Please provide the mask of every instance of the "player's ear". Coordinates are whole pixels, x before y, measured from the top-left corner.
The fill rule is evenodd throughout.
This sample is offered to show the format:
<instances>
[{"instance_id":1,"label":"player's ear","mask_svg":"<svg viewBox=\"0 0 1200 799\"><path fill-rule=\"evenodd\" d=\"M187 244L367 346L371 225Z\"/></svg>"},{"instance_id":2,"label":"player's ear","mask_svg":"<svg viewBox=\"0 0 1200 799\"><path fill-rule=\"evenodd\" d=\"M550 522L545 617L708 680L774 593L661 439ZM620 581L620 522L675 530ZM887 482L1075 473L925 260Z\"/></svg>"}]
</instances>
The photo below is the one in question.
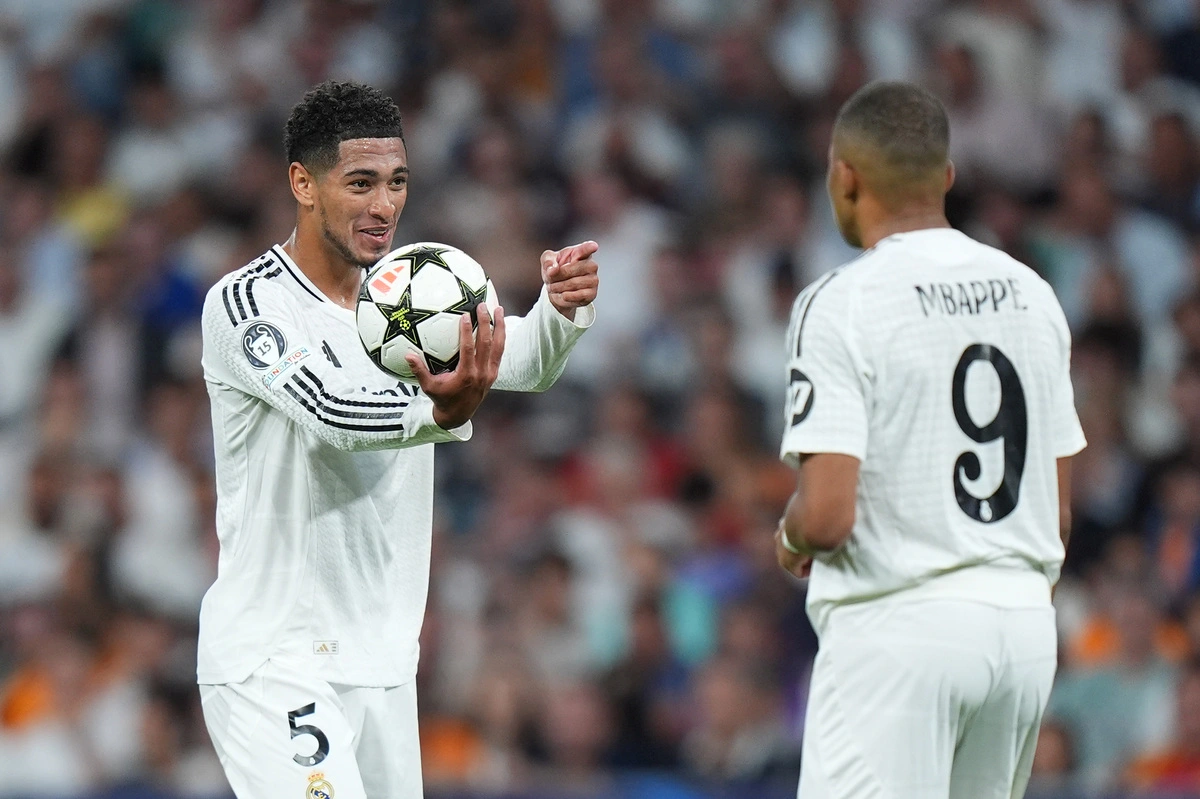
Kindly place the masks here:
<instances>
[{"instance_id":1,"label":"player's ear","mask_svg":"<svg viewBox=\"0 0 1200 799\"><path fill-rule=\"evenodd\" d=\"M834 162L835 184L839 193L844 200L850 203L856 202L860 187L860 183L858 174L854 167L845 161L840 159Z\"/></svg>"},{"instance_id":2,"label":"player's ear","mask_svg":"<svg viewBox=\"0 0 1200 799\"><path fill-rule=\"evenodd\" d=\"M953 162L947 159L946 171L945 190L948 194L954 183L956 175L955 168Z\"/></svg>"},{"instance_id":3,"label":"player's ear","mask_svg":"<svg viewBox=\"0 0 1200 799\"><path fill-rule=\"evenodd\" d=\"M292 193L299 204L304 207L311 208L315 205L316 180L314 175L298 162L292 162L289 167L289 180Z\"/></svg>"}]
</instances>

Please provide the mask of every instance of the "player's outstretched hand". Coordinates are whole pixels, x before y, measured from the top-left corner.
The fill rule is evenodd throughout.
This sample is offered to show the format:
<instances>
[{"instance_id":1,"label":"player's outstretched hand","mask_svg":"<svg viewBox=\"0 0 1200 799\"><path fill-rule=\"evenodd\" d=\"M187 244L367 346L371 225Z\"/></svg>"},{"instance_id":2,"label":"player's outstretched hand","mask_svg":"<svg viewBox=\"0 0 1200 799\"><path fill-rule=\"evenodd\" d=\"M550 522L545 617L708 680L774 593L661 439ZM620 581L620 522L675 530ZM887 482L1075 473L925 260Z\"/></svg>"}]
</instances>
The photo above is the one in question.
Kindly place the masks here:
<instances>
[{"instance_id":1,"label":"player's outstretched hand","mask_svg":"<svg viewBox=\"0 0 1200 799\"><path fill-rule=\"evenodd\" d=\"M433 420L444 429L454 429L471 419L496 379L505 344L506 333L503 309L497 306L494 322L485 304L481 302L476 309L478 325L473 334L470 316L463 314L460 324L460 353L458 365L453 371L437 375L431 374L423 360L411 354L406 357L423 391L434 404Z\"/></svg>"},{"instance_id":2,"label":"player's outstretched hand","mask_svg":"<svg viewBox=\"0 0 1200 799\"><path fill-rule=\"evenodd\" d=\"M541 257L542 278L547 288L551 303L566 317L573 320L576 309L588 305L596 299L599 284L598 265L592 256L600 249L595 241L586 241L557 251L544 250Z\"/></svg>"},{"instance_id":3,"label":"player's outstretched hand","mask_svg":"<svg viewBox=\"0 0 1200 799\"><path fill-rule=\"evenodd\" d=\"M783 543L783 527L781 523L777 528L774 537L777 560L780 566L786 571L798 578L805 579L810 576L813 560L811 556L803 555L798 555L788 550Z\"/></svg>"}]
</instances>

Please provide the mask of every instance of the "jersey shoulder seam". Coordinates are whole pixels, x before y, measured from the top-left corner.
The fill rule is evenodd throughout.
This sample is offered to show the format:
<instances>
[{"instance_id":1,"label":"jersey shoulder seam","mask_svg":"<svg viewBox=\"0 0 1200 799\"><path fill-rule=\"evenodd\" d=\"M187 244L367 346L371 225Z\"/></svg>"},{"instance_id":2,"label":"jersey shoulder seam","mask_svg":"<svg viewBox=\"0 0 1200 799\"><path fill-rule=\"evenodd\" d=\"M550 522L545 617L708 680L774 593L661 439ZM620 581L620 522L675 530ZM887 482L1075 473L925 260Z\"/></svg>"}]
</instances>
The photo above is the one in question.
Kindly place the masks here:
<instances>
[{"instance_id":1,"label":"jersey shoulder seam","mask_svg":"<svg viewBox=\"0 0 1200 799\"><path fill-rule=\"evenodd\" d=\"M226 276L220 289L221 298L227 316L232 325L236 327L243 322L260 315L255 289L256 281L271 281L283 274L283 267L273 251L269 251L246 265Z\"/></svg>"},{"instance_id":2,"label":"jersey shoulder seam","mask_svg":"<svg viewBox=\"0 0 1200 799\"><path fill-rule=\"evenodd\" d=\"M818 295L839 276L843 274L852 266L860 261L867 252L857 258L832 270L816 280L800 293L796 301L798 310L800 314L795 335L795 344L794 357L800 358L802 352L804 328L813 305ZM799 310L802 303L804 310ZM844 280L842 285L847 284Z\"/></svg>"}]
</instances>

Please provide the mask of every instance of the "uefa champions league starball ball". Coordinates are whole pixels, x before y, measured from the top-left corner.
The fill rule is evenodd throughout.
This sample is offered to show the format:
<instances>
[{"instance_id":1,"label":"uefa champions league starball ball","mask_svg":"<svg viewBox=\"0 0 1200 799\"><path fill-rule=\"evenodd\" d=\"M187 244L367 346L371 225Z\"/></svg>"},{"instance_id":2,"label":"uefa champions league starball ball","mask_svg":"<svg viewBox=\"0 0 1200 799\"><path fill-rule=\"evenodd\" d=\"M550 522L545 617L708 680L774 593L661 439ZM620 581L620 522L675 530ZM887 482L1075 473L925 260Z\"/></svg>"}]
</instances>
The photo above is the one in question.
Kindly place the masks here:
<instances>
[{"instance_id":1,"label":"uefa champions league starball ball","mask_svg":"<svg viewBox=\"0 0 1200 799\"><path fill-rule=\"evenodd\" d=\"M481 265L461 250L441 243L421 242L401 247L386 255L369 270L362 284L356 310L358 332L366 352L377 366L403 380L416 383L416 378L405 357L410 353L422 358L432 374L452 371L459 362L460 320L463 313L470 314L473 328L477 327L476 307L484 302L492 313L497 306L494 288Z\"/></svg>"}]
</instances>

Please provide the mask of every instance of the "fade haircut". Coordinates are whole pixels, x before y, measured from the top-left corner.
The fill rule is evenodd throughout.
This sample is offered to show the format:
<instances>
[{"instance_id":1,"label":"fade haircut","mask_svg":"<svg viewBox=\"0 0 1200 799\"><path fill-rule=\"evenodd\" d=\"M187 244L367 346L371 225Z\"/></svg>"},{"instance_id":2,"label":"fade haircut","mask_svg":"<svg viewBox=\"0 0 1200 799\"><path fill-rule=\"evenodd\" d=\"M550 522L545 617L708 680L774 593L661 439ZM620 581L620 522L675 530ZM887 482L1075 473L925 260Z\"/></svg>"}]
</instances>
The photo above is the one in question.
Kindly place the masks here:
<instances>
[{"instance_id":1,"label":"fade haircut","mask_svg":"<svg viewBox=\"0 0 1200 799\"><path fill-rule=\"evenodd\" d=\"M327 81L312 88L292 110L285 127L284 142L289 163L298 162L314 174L325 173L337 163L340 143L347 140L365 138L404 138L399 109L391 99L373 87L351 82Z\"/></svg>"},{"instance_id":2,"label":"fade haircut","mask_svg":"<svg viewBox=\"0 0 1200 799\"><path fill-rule=\"evenodd\" d=\"M857 91L840 110L834 125L834 137L845 137L877 154L883 166L898 177L918 177L944 168L948 160L949 124L945 108L932 93L914 84L903 82L874 82Z\"/></svg>"}]
</instances>

